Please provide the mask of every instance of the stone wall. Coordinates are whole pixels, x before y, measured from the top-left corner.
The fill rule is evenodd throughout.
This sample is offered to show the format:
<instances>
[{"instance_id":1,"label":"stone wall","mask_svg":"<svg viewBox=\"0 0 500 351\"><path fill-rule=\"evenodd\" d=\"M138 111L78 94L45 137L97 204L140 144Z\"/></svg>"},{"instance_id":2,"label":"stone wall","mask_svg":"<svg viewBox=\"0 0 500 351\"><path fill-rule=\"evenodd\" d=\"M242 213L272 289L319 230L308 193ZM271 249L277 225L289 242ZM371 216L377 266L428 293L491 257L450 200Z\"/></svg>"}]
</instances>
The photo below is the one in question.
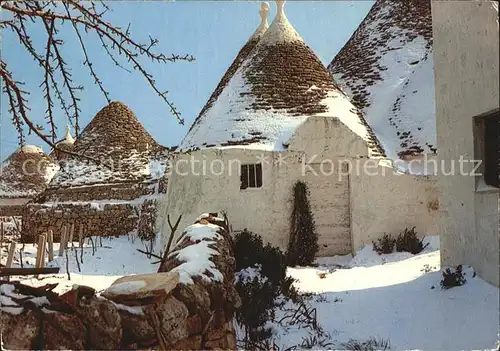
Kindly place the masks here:
<instances>
[{"instance_id":1,"label":"stone wall","mask_svg":"<svg viewBox=\"0 0 500 351\"><path fill-rule=\"evenodd\" d=\"M158 182L144 183L128 183L48 189L38 196L35 201L26 205L22 210L23 221L22 236L22 242L33 242L37 236L49 230L54 232L54 240L59 241L64 225L68 228L74 223L75 228L74 237L76 241L81 227L85 236L116 236L130 233L137 228L141 205L148 199L161 199L162 193L166 191L166 177Z\"/></svg>"},{"instance_id":2,"label":"stone wall","mask_svg":"<svg viewBox=\"0 0 500 351\"><path fill-rule=\"evenodd\" d=\"M59 241L64 226L69 228L73 223L75 227L74 234L74 240L77 240L81 227L85 236L117 236L129 233L135 229L137 224L138 216L133 205L124 203L122 204L105 204L98 206L91 204L85 204L81 205L73 204L53 205L55 206L40 204L31 204L25 208L23 213L22 242L34 242L39 235L50 230L54 231L54 241Z\"/></svg>"},{"instance_id":3,"label":"stone wall","mask_svg":"<svg viewBox=\"0 0 500 351\"><path fill-rule=\"evenodd\" d=\"M22 215L25 205L11 205L9 206L0 206L0 217L18 216L22 216Z\"/></svg>"},{"instance_id":4,"label":"stone wall","mask_svg":"<svg viewBox=\"0 0 500 351\"><path fill-rule=\"evenodd\" d=\"M416 227L417 233L421 236L439 235L438 225L439 213L439 191L436 176L416 176L398 173L391 168L379 166L370 170L373 174L362 172L352 175L349 182L351 227L353 251L357 251L364 245L368 244L387 233L395 237L406 228Z\"/></svg>"},{"instance_id":5,"label":"stone wall","mask_svg":"<svg viewBox=\"0 0 500 351\"><path fill-rule=\"evenodd\" d=\"M140 197L154 194L158 185L155 181L154 183L122 183L101 185L60 188L49 188L37 197L36 202L38 203L87 201L104 200L133 200Z\"/></svg>"},{"instance_id":6,"label":"stone wall","mask_svg":"<svg viewBox=\"0 0 500 351\"><path fill-rule=\"evenodd\" d=\"M0 308L0 331L3 336L3 346L8 349L91 349L106 350L129 349L196 350L236 350L236 341L233 319L234 310L239 306L240 300L234 287L235 264L228 227L224 220L216 217L202 218L194 225L185 229L183 239L176 244L171 255L167 256L158 273L121 277L99 296L91 287L77 286L62 295L55 294L49 286L35 288L18 283L1 282L0 295L4 303ZM196 255L191 255L197 262L190 262L189 255L178 255L174 253L189 247ZM203 255L207 247L214 251L207 257ZM192 270L193 264L207 269ZM181 268L185 264L192 268Z\"/></svg>"},{"instance_id":7,"label":"stone wall","mask_svg":"<svg viewBox=\"0 0 500 351\"><path fill-rule=\"evenodd\" d=\"M353 253L364 244L368 244L387 233L396 234L408 227L416 226L417 231L423 235L439 235L437 228L439 190L434 177L418 176L399 173L384 160L339 158L329 157L319 149L306 154L289 150L281 153L256 150L227 149L222 150L207 149L186 154L176 155L177 171L172 173L160 220L163 224L162 241L167 242L170 232L166 217L176 218L182 214L181 225L186 225L194 220L201 211L226 212L235 231L247 229L262 236L263 240L285 251L288 245L291 212L293 203L292 189L297 180L306 181L309 191L309 200L319 236L319 247L318 256ZM239 165L258 163L262 161L262 187L256 188L240 189ZM192 165L201 165L203 159L208 166L205 174L198 168L191 170L190 157L198 161ZM353 162L349 171L343 164L344 160ZM210 164L219 164L214 172L210 172ZM364 167L370 163L376 167ZM221 165L223 172L218 173ZM326 159L333 162L321 162Z\"/></svg>"}]
</instances>

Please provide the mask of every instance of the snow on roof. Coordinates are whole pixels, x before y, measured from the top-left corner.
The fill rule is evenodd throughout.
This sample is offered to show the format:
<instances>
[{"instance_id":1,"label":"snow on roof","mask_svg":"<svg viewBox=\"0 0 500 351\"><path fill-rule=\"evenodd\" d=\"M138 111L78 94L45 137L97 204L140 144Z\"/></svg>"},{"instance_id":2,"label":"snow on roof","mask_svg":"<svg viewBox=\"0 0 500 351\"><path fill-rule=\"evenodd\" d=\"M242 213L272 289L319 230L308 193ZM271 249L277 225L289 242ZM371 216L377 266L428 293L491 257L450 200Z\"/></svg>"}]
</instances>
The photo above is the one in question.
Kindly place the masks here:
<instances>
[{"instance_id":1,"label":"snow on roof","mask_svg":"<svg viewBox=\"0 0 500 351\"><path fill-rule=\"evenodd\" d=\"M171 270L179 272L180 278L180 283L187 284L193 284L192 277L198 276L207 281L223 281L223 274L216 268L214 262L211 260L212 256L219 255L219 252L213 249L213 245L221 238L217 231L222 227L212 224L195 224L186 228L180 241L177 246L187 240L195 243L180 249L174 250L168 257L174 257L183 263Z\"/></svg>"},{"instance_id":2,"label":"snow on roof","mask_svg":"<svg viewBox=\"0 0 500 351\"><path fill-rule=\"evenodd\" d=\"M65 137L57 143L57 145L62 144L73 145L75 141L70 132L70 126L68 125L66 125Z\"/></svg>"},{"instance_id":3,"label":"snow on roof","mask_svg":"<svg viewBox=\"0 0 500 351\"><path fill-rule=\"evenodd\" d=\"M98 112L73 145L72 151L102 161L100 164L86 159L70 156L61 163L61 169L52 180L50 184L51 188L62 186L73 186L148 180L161 178L166 170L169 153L168 149L156 143L128 107L122 103L116 101L111 103Z\"/></svg>"},{"instance_id":4,"label":"snow on roof","mask_svg":"<svg viewBox=\"0 0 500 351\"><path fill-rule=\"evenodd\" d=\"M21 152L28 153L43 154L43 151L41 147L32 145L25 145L20 148Z\"/></svg>"},{"instance_id":5,"label":"snow on roof","mask_svg":"<svg viewBox=\"0 0 500 351\"><path fill-rule=\"evenodd\" d=\"M372 155L384 155L383 151L375 137L361 115L337 86L330 74L312 50L305 44L286 17L283 8L283 1L278 1L278 10L276 18L267 30L251 48L248 42L237 57L194 123L180 146L180 150L215 147L242 146L268 150L281 151L300 125L310 116L336 117L364 139L372 151Z\"/></svg>"},{"instance_id":6,"label":"snow on roof","mask_svg":"<svg viewBox=\"0 0 500 351\"><path fill-rule=\"evenodd\" d=\"M291 43L297 41L304 41L291 24L287 18L284 9L284 5L285 1L276 1L277 7L277 12L276 17L271 26L265 34L261 43L268 45L274 45L278 44Z\"/></svg>"},{"instance_id":7,"label":"snow on roof","mask_svg":"<svg viewBox=\"0 0 500 351\"><path fill-rule=\"evenodd\" d=\"M9 198L13 198L22 197L20 198L33 197L43 191L58 169L58 165L50 157L45 154L41 148L36 146L27 145L21 147L7 158L0 166L0 197Z\"/></svg>"},{"instance_id":8,"label":"snow on roof","mask_svg":"<svg viewBox=\"0 0 500 351\"><path fill-rule=\"evenodd\" d=\"M426 153L435 154L436 146L434 88L432 46L432 29L430 0L412 0L408 1L390 0L377 0L364 20L344 47L333 60L328 67L335 79L358 108L362 109L365 118L379 139L389 158L395 159L416 156Z\"/></svg>"},{"instance_id":9,"label":"snow on roof","mask_svg":"<svg viewBox=\"0 0 500 351\"><path fill-rule=\"evenodd\" d=\"M250 40L257 39L259 38L265 33L269 26L268 22L269 4L265 2L261 4L261 8L259 12L261 18L261 22L260 24L254 33L250 38Z\"/></svg>"}]
</instances>

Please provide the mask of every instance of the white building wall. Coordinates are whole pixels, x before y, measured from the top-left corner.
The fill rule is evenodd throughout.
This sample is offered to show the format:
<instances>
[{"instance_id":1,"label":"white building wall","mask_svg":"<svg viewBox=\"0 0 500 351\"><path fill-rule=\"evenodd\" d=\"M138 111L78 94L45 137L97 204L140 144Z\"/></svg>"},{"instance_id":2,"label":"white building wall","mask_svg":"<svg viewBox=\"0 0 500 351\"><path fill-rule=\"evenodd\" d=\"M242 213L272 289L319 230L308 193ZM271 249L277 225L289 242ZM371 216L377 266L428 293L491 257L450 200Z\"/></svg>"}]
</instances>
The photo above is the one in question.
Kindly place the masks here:
<instances>
[{"instance_id":1,"label":"white building wall","mask_svg":"<svg viewBox=\"0 0 500 351\"><path fill-rule=\"evenodd\" d=\"M292 189L294 182L300 177L302 155L298 153L286 152L287 164L278 165L278 153L258 150L238 149L234 148L222 150L210 149L194 152L189 155L185 154L179 154L173 163L178 169L173 171L170 177L166 204L163 215L164 221L162 229L164 243L168 240L169 228L165 220L167 214L171 216L171 221L175 221L179 214L183 215L179 228L183 228L192 223L201 213L226 211L234 231L247 229L262 236L264 240L285 250L288 243L289 215L291 211ZM270 162L263 162L263 187L240 190L240 164L255 164L264 159ZM208 171L204 174L200 174L198 169L194 173L191 168L192 160L204 160L207 165L223 165L223 173Z\"/></svg>"},{"instance_id":2,"label":"white building wall","mask_svg":"<svg viewBox=\"0 0 500 351\"><path fill-rule=\"evenodd\" d=\"M352 175L350 184L351 204L351 226L354 252L364 245L369 244L386 234L390 234L395 237L406 228L411 229L414 225L419 236L438 235L437 225L438 221L439 195L435 176L415 176L399 173L390 167L379 166L370 168L365 172L360 172Z\"/></svg>"},{"instance_id":3,"label":"white building wall","mask_svg":"<svg viewBox=\"0 0 500 351\"><path fill-rule=\"evenodd\" d=\"M438 155L448 171L452 162L458 163L460 155L469 160L474 159L473 117L499 108L499 51L498 2L488 1L432 1L434 48L435 80ZM471 176L457 174L439 176L441 218L440 223L442 265L453 266L460 264L472 265L482 277L494 284L499 285L499 221L498 206L499 196L498 189L483 189L478 187L477 179ZM471 171L471 164L466 164L465 172Z\"/></svg>"},{"instance_id":4,"label":"white building wall","mask_svg":"<svg viewBox=\"0 0 500 351\"><path fill-rule=\"evenodd\" d=\"M435 210L428 210L430 202L437 197L435 193L435 183L431 179L406 175L392 176L393 169L388 169L385 176L380 167L378 176L364 175L363 166L368 159L368 149L360 138L335 118L311 118L300 126L284 152L275 152L237 148L207 149L186 154L179 154L173 161L166 200L162 210L162 223L163 243L167 242L170 232L166 219L168 213L174 223L179 215L183 215L179 229L192 223L201 213L226 211L234 230L247 229L262 236L265 241L286 251L288 244L294 185L298 179L307 182L310 193L309 199L319 236L319 256L350 253L387 232L398 233L406 227L417 226L417 230L423 234L435 234ZM263 187L240 190L240 164L251 164L263 162ZM206 172L200 172L204 162ZM220 165L224 165L222 173Z\"/></svg>"}]
</instances>

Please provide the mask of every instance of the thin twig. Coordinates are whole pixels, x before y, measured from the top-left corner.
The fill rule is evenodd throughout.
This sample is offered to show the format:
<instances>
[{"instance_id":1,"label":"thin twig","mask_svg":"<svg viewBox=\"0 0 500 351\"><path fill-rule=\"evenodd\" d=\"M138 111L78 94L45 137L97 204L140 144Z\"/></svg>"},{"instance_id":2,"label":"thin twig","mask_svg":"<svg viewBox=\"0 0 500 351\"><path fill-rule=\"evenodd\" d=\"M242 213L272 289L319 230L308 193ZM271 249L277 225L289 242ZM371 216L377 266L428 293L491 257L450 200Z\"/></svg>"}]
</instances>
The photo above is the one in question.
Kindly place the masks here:
<instances>
[{"instance_id":1,"label":"thin twig","mask_svg":"<svg viewBox=\"0 0 500 351\"><path fill-rule=\"evenodd\" d=\"M81 272L80 265L78 258L77 250L74 250L75 254L75 259L77 264L78 270L80 272Z\"/></svg>"}]
</instances>

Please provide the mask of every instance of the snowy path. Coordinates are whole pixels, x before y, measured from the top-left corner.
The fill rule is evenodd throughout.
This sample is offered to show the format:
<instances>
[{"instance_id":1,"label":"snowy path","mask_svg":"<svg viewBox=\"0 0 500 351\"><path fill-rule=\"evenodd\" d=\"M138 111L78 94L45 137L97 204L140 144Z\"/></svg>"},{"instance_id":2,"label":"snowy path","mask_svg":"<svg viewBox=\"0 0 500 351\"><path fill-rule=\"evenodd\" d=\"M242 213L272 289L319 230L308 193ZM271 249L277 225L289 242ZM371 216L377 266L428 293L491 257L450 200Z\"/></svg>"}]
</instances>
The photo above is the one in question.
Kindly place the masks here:
<instances>
[{"instance_id":1,"label":"snowy path","mask_svg":"<svg viewBox=\"0 0 500 351\"><path fill-rule=\"evenodd\" d=\"M350 339L365 340L371 337L389 339L393 350L456 350L493 349L498 339L499 319L499 289L485 282L478 277L472 278L472 270L468 270L466 276L467 282L464 286L442 291L440 287L441 274L439 270L440 261L437 238L432 238L431 246L418 256L402 253L380 256L373 252L371 245L363 249L348 263L346 268L336 269L331 265L320 266L316 268L289 268L288 273L299 281L296 285L304 292L322 294L313 298L311 302L317 310L319 323L339 342L344 342ZM291 334L281 336L281 345L290 345L300 343L300 338L308 334L303 330L291 330ZM424 266L430 268L431 272L425 273ZM320 278L320 273L327 273L324 279Z\"/></svg>"}]
</instances>

